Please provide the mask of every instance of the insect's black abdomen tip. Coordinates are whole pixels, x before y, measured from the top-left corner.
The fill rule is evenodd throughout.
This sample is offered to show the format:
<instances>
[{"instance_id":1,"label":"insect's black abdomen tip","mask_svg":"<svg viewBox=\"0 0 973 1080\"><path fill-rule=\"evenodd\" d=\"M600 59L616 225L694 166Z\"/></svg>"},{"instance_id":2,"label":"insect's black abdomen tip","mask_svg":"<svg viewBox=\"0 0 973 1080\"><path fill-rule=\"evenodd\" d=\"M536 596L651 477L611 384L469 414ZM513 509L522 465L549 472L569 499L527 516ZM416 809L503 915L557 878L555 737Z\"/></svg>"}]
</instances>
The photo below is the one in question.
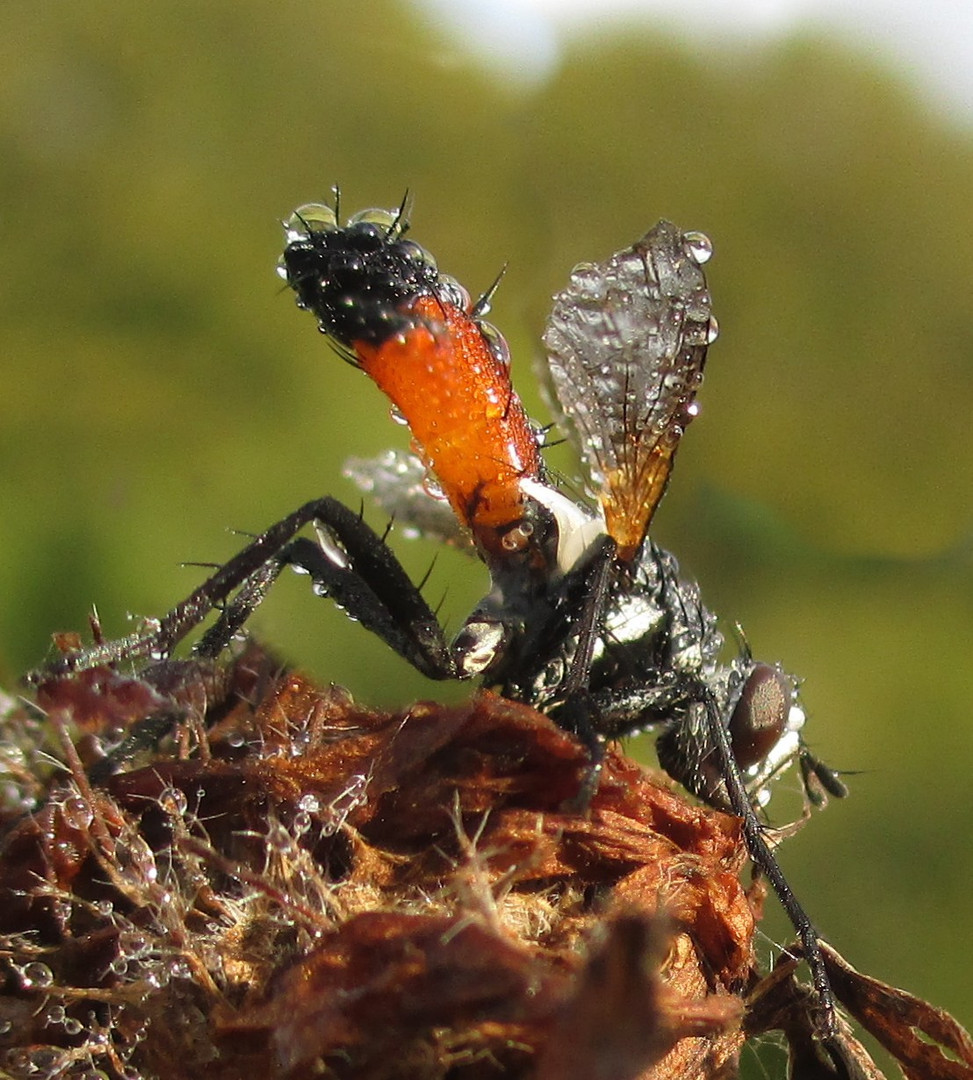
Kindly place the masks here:
<instances>
[{"instance_id":1,"label":"insect's black abdomen tip","mask_svg":"<svg viewBox=\"0 0 973 1080\"><path fill-rule=\"evenodd\" d=\"M297 210L285 224L287 243L279 264L279 273L296 292L298 305L314 313L322 330L344 347L360 341L378 345L413 325L407 310L410 302L420 295L438 294L441 281L435 261L419 244L402 238L408 225L397 211L369 210L356 215L344 226L339 226L331 208L315 203Z\"/></svg>"}]
</instances>

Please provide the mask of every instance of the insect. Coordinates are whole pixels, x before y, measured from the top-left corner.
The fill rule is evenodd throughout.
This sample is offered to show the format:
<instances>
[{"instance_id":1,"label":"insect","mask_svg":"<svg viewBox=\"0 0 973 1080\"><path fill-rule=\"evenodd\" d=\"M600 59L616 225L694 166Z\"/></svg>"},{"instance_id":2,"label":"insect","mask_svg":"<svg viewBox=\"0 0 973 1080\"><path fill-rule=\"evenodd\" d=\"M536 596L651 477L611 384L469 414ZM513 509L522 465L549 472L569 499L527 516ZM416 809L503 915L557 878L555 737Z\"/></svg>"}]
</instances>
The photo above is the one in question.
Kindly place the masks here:
<instances>
[{"instance_id":1,"label":"insect","mask_svg":"<svg viewBox=\"0 0 973 1080\"><path fill-rule=\"evenodd\" d=\"M801 738L805 717L793 678L776 665L756 662L746 647L724 662L724 640L695 583L681 577L675 558L649 539L649 524L664 493L682 434L694 416L707 350L717 334L703 268L712 251L707 237L661 221L638 242L601 263L580 265L555 301L544 338L556 407L590 474L598 505L569 498L545 471L541 430L531 423L511 383L508 351L500 333L485 320L491 292L476 302L407 235L406 203L394 210L365 210L341 224L337 206L305 205L288 219L280 273L341 355L375 380L410 427L416 453L354 463L349 472L399 520L423 532L468 542L486 565L492 587L451 640L380 534L333 497L313 500L268 529L168 614L129 637L58 657L43 674L61 674L120 658L161 660L216 607L221 613L194 647L200 656L215 656L229 644L287 564L310 577L315 593L329 596L425 675L438 679L475 678L543 711L585 743L592 765L576 803L582 808L594 792L607 740L656 727L659 761L671 776L707 803L741 816L750 856L772 884L798 933L817 993L823 1040L836 1031L835 1006L815 928L792 892L768 843L759 811L769 798L769 782L797 760L809 802L847 793L838 775L813 756ZM315 538L297 534L310 523Z\"/></svg>"}]
</instances>

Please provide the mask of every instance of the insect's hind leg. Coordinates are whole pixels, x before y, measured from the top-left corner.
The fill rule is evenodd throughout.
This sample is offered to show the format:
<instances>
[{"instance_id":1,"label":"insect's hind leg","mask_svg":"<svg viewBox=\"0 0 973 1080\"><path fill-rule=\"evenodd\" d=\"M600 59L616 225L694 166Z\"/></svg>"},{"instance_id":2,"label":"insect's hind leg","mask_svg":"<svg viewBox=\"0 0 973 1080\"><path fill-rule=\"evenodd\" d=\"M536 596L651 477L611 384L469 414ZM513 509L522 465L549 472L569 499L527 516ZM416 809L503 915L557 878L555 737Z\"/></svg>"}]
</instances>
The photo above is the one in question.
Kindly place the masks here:
<instances>
[{"instance_id":1,"label":"insect's hind leg","mask_svg":"<svg viewBox=\"0 0 973 1080\"><path fill-rule=\"evenodd\" d=\"M240 633L250 617L263 601L285 565L278 557L268 560L251 575L239 588L235 596L223 605L218 619L203 635L193 648L193 654L202 659L216 659L229 645L235 636Z\"/></svg>"},{"instance_id":2,"label":"insect's hind leg","mask_svg":"<svg viewBox=\"0 0 973 1080\"><path fill-rule=\"evenodd\" d=\"M309 502L276 523L215 572L188 597L160 619L149 622L143 631L56 658L49 665L27 675L27 682L34 683L108 663L165 659L215 608L222 608L221 616L196 646L198 655L217 656L263 600L282 568L289 564L310 574L319 594L328 595L425 674L442 679L455 674L439 621L386 544L356 513L329 496ZM301 528L313 521L322 524L321 544L295 536Z\"/></svg>"},{"instance_id":3,"label":"insect's hind leg","mask_svg":"<svg viewBox=\"0 0 973 1080\"><path fill-rule=\"evenodd\" d=\"M356 518L354 530L333 533L341 542L342 550L334 551L331 544L321 544L302 537L295 539L281 555L296 571L310 575L315 593L329 596L349 615L380 638L424 675L434 679L456 678L458 674L441 626L436 616L383 540L360 520Z\"/></svg>"}]
</instances>

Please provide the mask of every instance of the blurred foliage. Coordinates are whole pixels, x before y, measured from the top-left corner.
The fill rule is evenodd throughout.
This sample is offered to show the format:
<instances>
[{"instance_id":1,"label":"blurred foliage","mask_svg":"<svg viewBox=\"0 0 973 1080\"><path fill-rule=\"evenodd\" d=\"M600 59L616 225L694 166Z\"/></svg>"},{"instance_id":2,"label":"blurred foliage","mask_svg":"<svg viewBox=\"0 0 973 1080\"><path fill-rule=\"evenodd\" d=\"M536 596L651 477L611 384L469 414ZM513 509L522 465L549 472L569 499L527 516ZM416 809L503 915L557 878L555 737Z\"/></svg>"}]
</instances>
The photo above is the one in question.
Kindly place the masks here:
<instances>
[{"instance_id":1,"label":"blurred foliage","mask_svg":"<svg viewBox=\"0 0 973 1080\"><path fill-rule=\"evenodd\" d=\"M82 627L95 601L111 635L126 630L125 611L159 615L201 578L178 560L224 560L243 542L225 530L258 530L315 494L358 498L340 475L342 459L404 441L377 390L331 354L273 276L282 216L341 182L347 210L397 204L407 186L415 193L414 235L475 293L510 263L492 315L511 341L519 383L535 416L545 415L529 369L550 297L577 260L606 257L663 215L713 236L718 254L708 268L723 336L712 351L701 418L687 438L657 534L701 580L711 606L745 626L754 651L803 673L812 741L829 763L852 771L853 797L822 815L783 851L792 881L825 932L854 963L973 1020L968 919L973 860L969 827L972 457L967 419L973 412L973 157L968 133L951 128L891 75L826 40L795 39L768 50L687 51L640 27L567 43L558 73L531 91L489 76L406 7L370 0L351 5L253 0L140 4L7 1L0 13L0 324L4 341L0 441L0 669L7 685L44 654L51 631ZM422 682L387 650L288 578L255 623L285 656L379 704L459 691ZM460 557L400 541L404 561L418 576L437 558L428 591L455 625L485 584Z\"/></svg>"}]
</instances>

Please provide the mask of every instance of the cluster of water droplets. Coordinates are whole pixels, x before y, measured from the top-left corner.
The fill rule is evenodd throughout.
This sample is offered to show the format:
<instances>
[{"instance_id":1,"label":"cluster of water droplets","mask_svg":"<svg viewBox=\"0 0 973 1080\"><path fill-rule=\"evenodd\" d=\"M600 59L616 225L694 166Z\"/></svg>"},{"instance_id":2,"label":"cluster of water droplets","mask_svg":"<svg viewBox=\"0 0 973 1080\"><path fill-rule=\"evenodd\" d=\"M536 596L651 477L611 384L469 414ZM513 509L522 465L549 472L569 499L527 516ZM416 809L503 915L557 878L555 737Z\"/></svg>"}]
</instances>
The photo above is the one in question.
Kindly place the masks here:
<instances>
[{"instance_id":1,"label":"cluster of water droplets","mask_svg":"<svg viewBox=\"0 0 973 1080\"><path fill-rule=\"evenodd\" d=\"M39 711L28 709L10 695L0 691L0 814L11 820L36 809L43 797L45 789L44 782L56 767L49 743L52 731Z\"/></svg>"},{"instance_id":2,"label":"cluster of water droplets","mask_svg":"<svg viewBox=\"0 0 973 1080\"><path fill-rule=\"evenodd\" d=\"M143 1080L145 1075L131 1060L148 1033L146 1025L126 1025L124 1035L114 1021L111 1010L103 1010L101 1016L90 1010L78 1014L75 1006L65 1004L53 997L49 997L34 1016L37 1023L50 1030L52 1039L64 1038L70 1041L69 1045L37 1043L10 1049L3 1055L0 1073L11 1080ZM7 1021L0 1023L0 1037L11 1034L13 1025Z\"/></svg>"}]
</instances>

